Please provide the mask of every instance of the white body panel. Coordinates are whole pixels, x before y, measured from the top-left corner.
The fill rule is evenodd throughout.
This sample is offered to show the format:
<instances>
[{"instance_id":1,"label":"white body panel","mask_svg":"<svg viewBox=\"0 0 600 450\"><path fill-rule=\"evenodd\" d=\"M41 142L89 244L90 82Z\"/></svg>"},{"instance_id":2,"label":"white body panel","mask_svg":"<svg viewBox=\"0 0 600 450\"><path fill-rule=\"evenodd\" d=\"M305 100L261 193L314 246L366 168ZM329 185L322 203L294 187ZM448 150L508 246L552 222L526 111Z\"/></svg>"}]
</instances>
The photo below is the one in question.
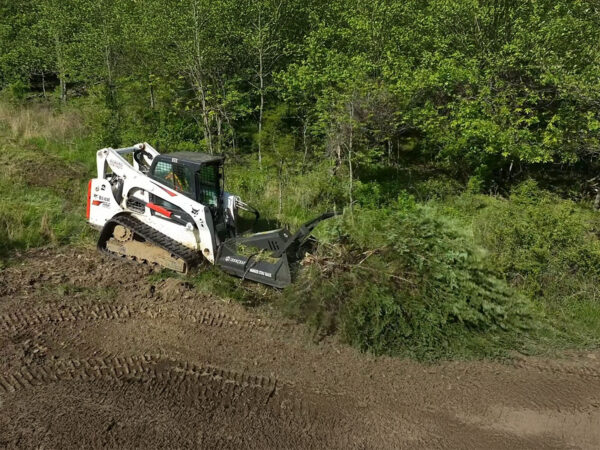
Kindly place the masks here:
<instances>
[{"instance_id":1,"label":"white body panel","mask_svg":"<svg viewBox=\"0 0 600 450\"><path fill-rule=\"evenodd\" d=\"M218 244L211 214L209 208L151 178L140 170L137 162L130 163L122 156L137 150L143 149L154 157L160 154L146 142L129 148L117 150L108 147L97 152L97 163L98 177L91 180L89 222L97 228L101 228L117 214L128 212L173 239L188 247L201 252L207 260L214 264L216 248ZM146 206L143 213L127 208L127 199L137 199L145 205L149 202L150 193L176 206L189 215L191 222L184 224L176 223L155 212ZM111 170L114 175L122 180L122 199L120 203L116 199L110 182L107 178L107 169ZM225 204L234 221L236 214L236 196L224 194ZM149 165L151 160L144 156Z\"/></svg>"},{"instance_id":2,"label":"white body panel","mask_svg":"<svg viewBox=\"0 0 600 450\"><path fill-rule=\"evenodd\" d=\"M117 202L113 195L110 183L105 179L96 178L91 180L90 193L90 203L89 207L90 211L88 222L97 228L101 229L107 221L117 214L123 211L123 210Z\"/></svg>"}]
</instances>

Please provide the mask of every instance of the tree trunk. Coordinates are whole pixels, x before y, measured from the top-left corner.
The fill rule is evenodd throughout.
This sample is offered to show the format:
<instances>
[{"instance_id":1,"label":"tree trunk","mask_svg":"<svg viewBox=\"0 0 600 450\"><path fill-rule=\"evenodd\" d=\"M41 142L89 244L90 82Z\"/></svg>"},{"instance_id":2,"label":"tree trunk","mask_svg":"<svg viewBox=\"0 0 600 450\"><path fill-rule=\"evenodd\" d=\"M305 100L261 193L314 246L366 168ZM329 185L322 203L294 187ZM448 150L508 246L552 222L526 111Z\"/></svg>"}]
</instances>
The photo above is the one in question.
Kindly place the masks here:
<instances>
[{"instance_id":1,"label":"tree trunk","mask_svg":"<svg viewBox=\"0 0 600 450\"><path fill-rule=\"evenodd\" d=\"M341 167L342 163L342 150L341 145L338 140L336 144L335 151L335 163L333 171L334 176L336 174L339 167Z\"/></svg>"},{"instance_id":2,"label":"tree trunk","mask_svg":"<svg viewBox=\"0 0 600 450\"><path fill-rule=\"evenodd\" d=\"M43 96L46 101L47 97L45 85L45 76L43 70L41 73L42 80L42 84Z\"/></svg>"},{"instance_id":3,"label":"tree trunk","mask_svg":"<svg viewBox=\"0 0 600 450\"><path fill-rule=\"evenodd\" d=\"M303 142L304 150L303 163L303 167L306 163L307 155L308 151L307 136L308 120L305 118L303 122Z\"/></svg>"},{"instance_id":4,"label":"tree trunk","mask_svg":"<svg viewBox=\"0 0 600 450\"><path fill-rule=\"evenodd\" d=\"M236 153L236 136L235 129L232 124L228 115L224 113L225 120L228 127L231 131L231 145L234 156Z\"/></svg>"},{"instance_id":5,"label":"tree trunk","mask_svg":"<svg viewBox=\"0 0 600 450\"><path fill-rule=\"evenodd\" d=\"M150 108L153 109L155 108L155 95L153 81L151 80L149 80L149 88L150 104Z\"/></svg>"},{"instance_id":6,"label":"tree trunk","mask_svg":"<svg viewBox=\"0 0 600 450\"><path fill-rule=\"evenodd\" d=\"M351 101L350 108L350 129L349 138L348 153L349 175L349 197L350 207L351 219L354 220L353 211L353 167L352 162L353 140L353 127L354 105Z\"/></svg>"},{"instance_id":7,"label":"tree trunk","mask_svg":"<svg viewBox=\"0 0 600 450\"><path fill-rule=\"evenodd\" d=\"M208 106L206 101L206 97L205 90L202 83L198 85L201 96L202 111L202 115L205 131L205 138L206 144L210 154L213 154L212 136L208 114Z\"/></svg>"},{"instance_id":8,"label":"tree trunk","mask_svg":"<svg viewBox=\"0 0 600 450\"><path fill-rule=\"evenodd\" d=\"M66 82L63 74L59 74L60 88L60 99L62 104L66 104L67 100L67 91Z\"/></svg>"},{"instance_id":9,"label":"tree trunk","mask_svg":"<svg viewBox=\"0 0 600 450\"><path fill-rule=\"evenodd\" d=\"M112 70L110 49L107 44L105 47L105 62L107 70L107 80L106 80L108 92L107 91L108 99L108 104L112 112L116 112L117 108L116 87L113 81L113 72Z\"/></svg>"},{"instance_id":10,"label":"tree trunk","mask_svg":"<svg viewBox=\"0 0 600 450\"><path fill-rule=\"evenodd\" d=\"M283 162L281 159L279 166L278 176L279 180L279 206L278 213L280 217L282 213L283 193Z\"/></svg>"},{"instance_id":11,"label":"tree trunk","mask_svg":"<svg viewBox=\"0 0 600 450\"><path fill-rule=\"evenodd\" d=\"M217 130L217 152L221 154L222 148L222 120L220 114L217 114L216 120Z\"/></svg>"},{"instance_id":12,"label":"tree trunk","mask_svg":"<svg viewBox=\"0 0 600 450\"><path fill-rule=\"evenodd\" d=\"M259 71L260 93L259 118L258 127L258 157L259 167L262 168L262 156L261 152L262 132L262 127L264 104L264 88L263 65L263 58L262 47L259 51Z\"/></svg>"},{"instance_id":13,"label":"tree trunk","mask_svg":"<svg viewBox=\"0 0 600 450\"><path fill-rule=\"evenodd\" d=\"M258 16L258 28L257 26L258 34L258 60L259 66L258 70L259 84L259 95L260 99L259 108L258 133L258 156L259 168L262 168L262 125L264 105L264 83L263 62L264 41L262 25L262 9L259 9Z\"/></svg>"},{"instance_id":14,"label":"tree trunk","mask_svg":"<svg viewBox=\"0 0 600 450\"><path fill-rule=\"evenodd\" d=\"M192 14L194 22L194 36L195 58L195 63L192 68L191 73L196 85L197 92L199 93L202 107L202 116L204 127L204 135L207 149L211 154L213 153L212 138L208 113L209 113L206 98L206 94L203 82L203 74L202 70L203 66L203 59L201 49L202 44L198 32L200 26L198 6L196 0L192 4Z\"/></svg>"},{"instance_id":15,"label":"tree trunk","mask_svg":"<svg viewBox=\"0 0 600 450\"><path fill-rule=\"evenodd\" d=\"M64 70L64 64L62 56L62 49L60 39L57 33L54 35L56 56L58 69L58 74L60 86L60 99L62 104L66 104L67 98L67 89Z\"/></svg>"}]
</instances>

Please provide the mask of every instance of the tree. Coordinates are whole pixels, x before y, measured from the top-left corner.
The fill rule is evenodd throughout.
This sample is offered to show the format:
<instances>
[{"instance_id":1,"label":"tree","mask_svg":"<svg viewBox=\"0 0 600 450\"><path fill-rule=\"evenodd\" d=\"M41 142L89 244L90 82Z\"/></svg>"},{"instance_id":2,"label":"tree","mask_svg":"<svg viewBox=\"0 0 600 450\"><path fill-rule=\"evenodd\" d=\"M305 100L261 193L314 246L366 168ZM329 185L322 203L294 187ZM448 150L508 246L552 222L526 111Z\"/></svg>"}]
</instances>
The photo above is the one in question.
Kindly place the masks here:
<instances>
[{"instance_id":1,"label":"tree","mask_svg":"<svg viewBox=\"0 0 600 450\"><path fill-rule=\"evenodd\" d=\"M252 66L253 77L257 80L257 84L251 82L258 96L258 138L257 142L259 167L262 166L261 138L265 105L265 98L270 86L270 80L276 62L282 55L282 41L279 33L281 24L282 0L259 0L251 2L249 13L251 19L245 39L254 59Z\"/></svg>"},{"instance_id":2,"label":"tree","mask_svg":"<svg viewBox=\"0 0 600 450\"><path fill-rule=\"evenodd\" d=\"M51 61L48 67L42 67L41 70L50 68L59 78L60 100L64 105L67 101L67 81L77 76L79 71L79 64L83 59L79 52L78 41L82 26L78 13L85 5L84 0L48 0L40 3L39 19L36 25L39 32L39 42L47 42L50 47Z\"/></svg>"}]
</instances>

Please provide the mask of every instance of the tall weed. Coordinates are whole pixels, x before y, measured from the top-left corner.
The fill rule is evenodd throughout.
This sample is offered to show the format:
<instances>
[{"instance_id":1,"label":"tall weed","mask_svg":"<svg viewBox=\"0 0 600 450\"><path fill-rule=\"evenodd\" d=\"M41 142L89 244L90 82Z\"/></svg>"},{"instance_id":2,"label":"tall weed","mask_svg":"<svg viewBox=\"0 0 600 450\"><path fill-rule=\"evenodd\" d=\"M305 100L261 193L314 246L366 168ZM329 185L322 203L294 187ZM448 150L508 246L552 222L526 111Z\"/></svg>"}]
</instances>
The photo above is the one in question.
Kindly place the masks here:
<instances>
[{"instance_id":1,"label":"tall weed","mask_svg":"<svg viewBox=\"0 0 600 450\"><path fill-rule=\"evenodd\" d=\"M0 103L0 188L0 255L7 255L9 250L86 241L90 233L85 222L85 187L94 169L95 153L86 136L80 113L67 111L60 113L51 110L48 106L40 104L25 106Z\"/></svg>"},{"instance_id":2,"label":"tall weed","mask_svg":"<svg viewBox=\"0 0 600 450\"><path fill-rule=\"evenodd\" d=\"M28 140L34 138L42 138L52 140L64 140L79 136L84 132L84 122L81 112L74 110L69 110L58 112L48 104L33 104L26 106L15 105L4 102L0 102L0 127L4 128L6 136L15 140Z\"/></svg>"}]
</instances>

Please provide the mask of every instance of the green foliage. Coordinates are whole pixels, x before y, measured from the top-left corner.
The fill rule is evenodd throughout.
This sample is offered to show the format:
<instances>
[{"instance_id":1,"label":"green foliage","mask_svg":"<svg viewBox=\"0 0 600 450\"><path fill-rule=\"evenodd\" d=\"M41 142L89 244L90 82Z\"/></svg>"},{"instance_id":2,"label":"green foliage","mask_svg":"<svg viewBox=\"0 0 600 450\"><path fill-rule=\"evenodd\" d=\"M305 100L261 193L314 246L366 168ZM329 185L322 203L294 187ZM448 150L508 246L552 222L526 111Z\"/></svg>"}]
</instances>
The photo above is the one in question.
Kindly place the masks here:
<instances>
[{"instance_id":1,"label":"green foliage","mask_svg":"<svg viewBox=\"0 0 600 450\"><path fill-rule=\"evenodd\" d=\"M540 190L534 182L528 181L514 189L509 200L501 201L478 216L475 222L475 234L478 240L494 254L494 261L497 266L508 278L521 285L532 295L544 296L550 293L558 299L576 293L577 289L565 282L574 274L592 279L600 275L600 239L595 235L600 226L600 217L590 210L570 201L564 201L545 191Z\"/></svg>"},{"instance_id":2,"label":"green foliage","mask_svg":"<svg viewBox=\"0 0 600 450\"><path fill-rule=\"evenodd\" d=\"M315 166L308 172L288 170L281 186L282 190L281 196L282 200L281 211L279 203L280 193L279 175L277 166L263 167L262 171L254 159L245 158L227 166L226 187L229 192L234 192L259 209L263 217L267 218L276 219L294 229L321 212L329 210L340 210L345 201L344 185L338 178L330 176L330 164L325 163ZM268 222L265 226L271 228L277 224Z\"/></svg>"},{"instance_id":3,"label":"green foliage","mask_svg":"<svg viewBox=\"0 0 600 450\"><path fill-rule=\"evenodd\" d=\"M508 280L522 292L547 308L549 318L561 328L568 330L568 334L588 342L598 342L598 326L600 322L600 289L597 282L600 275L600 240L597 233L600 228L600 216L589 209L539 189L534 182L528 181L514 189L509 200L497 202L477 215L474 222L475 238L490 251L490 260L496 269L502 272Z\"/></svg>"},{"instance_id":4,"label":"green foliage","mask_svg":"<svg viewBox=\"0 0 600 450\"><path fill-rule=\"evenodd\" d=\"M413 189L417 198L422 201L437 200L444 200L450 197L453 197L461 193L464 189L460 182L442 175L437 175L433 178L428 179L415 183L414 189ZM468 188L471 184L470 182Z\"/></svg>"},{"instance_id":5,"label":"green foliage","mask_svg":"<svg viewBox=\"0 0 600 450\"><path fill-rule=\"evenodd\" d=\"M7 86L7 93L8 101L14 103L18 103L22 102L25 98L27 94L29 87L26 83L21 80L17 80Z\"/></svg>"},{"instance_id":6,"label":"green foliage","mask_svg":"<svg viewBox=\"0 0 600 450\"><path fill-rule=\"evenodd\" d=\"M345 238L344 243L335 245L335 259L330 260L324 255L332 251L327 246L321 249L321 261L318 256L310 269L302 274L299 282L285 293L287 305L292 314L306 317L324 332L339 328L346 340L359 348L376 353L411 355L423 359L456 356L477 356L497 354L509 348L520 348L526 330L533 330L539 323L529 302L506 285L497 272L486 269L481 259L481 254L452 224L422 209L404 195L395 206L385 209L356 209L352 217L346 213L342 222L329 225Z\"/></svg>"},{"instance_id":7,"label":"green foliage","mask_svg":"<svg viewBox=\"0 0 600 450\"><path fill-rule=\"evenodd\" d=\"M351 162L359 169L373 164L398 165L417 154L460 172L462 178L478 175L484 190L495 179L505 177L511 164L591 163L600 138L598 67L600 29L597 25L600 11L588 1L491 2L440 0L429 2L336 0L322 4L307 2L173 0L134 2L75 0L35 2L29 0L0 6L0 88L19 80L30 81L38 93L44 79L50 88L58 86L62 103L82 92L96 91L97 104L104 108L100 137L114 144L144 132L173 145L194 144L210 152L237 151L254 139L256 152L269 137L256 135L266 119L265 111L288 110L289 128L285 139L266 149L293 146L311 159L329 159L339 167Z\"/></svg>"}]
</instances>

